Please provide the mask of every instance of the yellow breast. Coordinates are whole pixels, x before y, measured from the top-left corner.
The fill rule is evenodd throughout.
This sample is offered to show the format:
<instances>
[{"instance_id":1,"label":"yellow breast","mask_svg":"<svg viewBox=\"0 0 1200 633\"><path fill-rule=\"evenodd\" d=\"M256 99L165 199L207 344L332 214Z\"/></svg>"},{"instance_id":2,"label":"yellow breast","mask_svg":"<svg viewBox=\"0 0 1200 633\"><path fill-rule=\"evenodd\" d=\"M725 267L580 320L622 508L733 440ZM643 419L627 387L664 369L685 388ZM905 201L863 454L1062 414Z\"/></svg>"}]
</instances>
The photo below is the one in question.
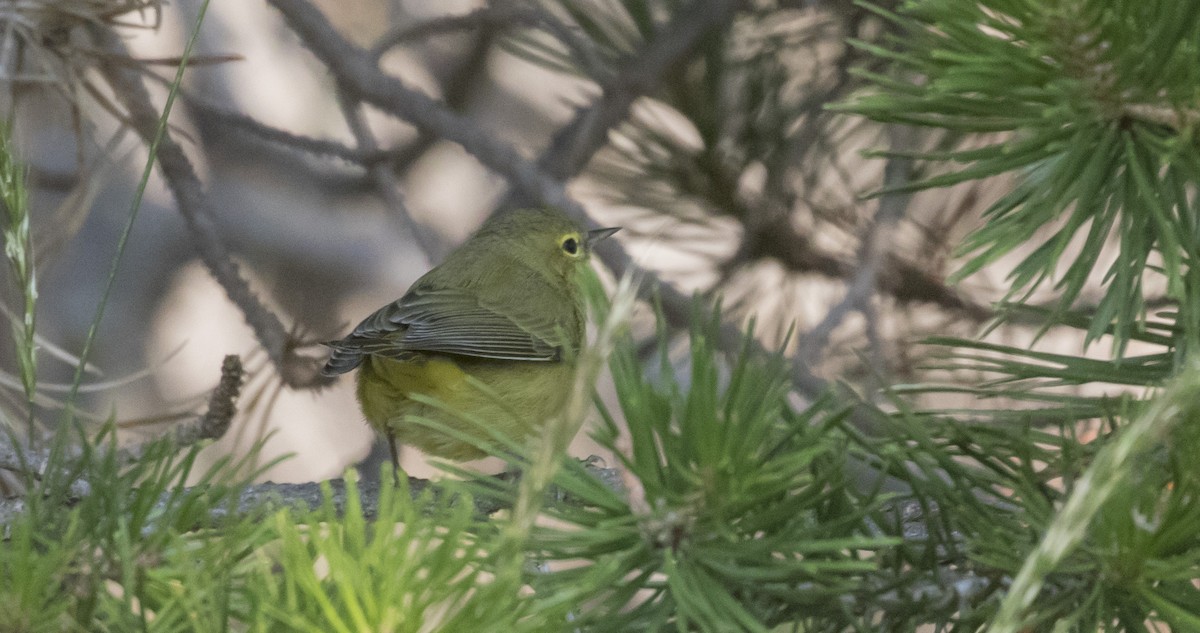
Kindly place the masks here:
<instances>
[{"instance_id":1,"label":"yellow breast","mask_svg":"<svg viewBox=\"0 0 1200 633\"><path fill-rule=\"evenodd\" d=\"M358 375L358 397L367 420L378 432L393 432L397 440L439 457L456 460L476 459L487 455L476 443L504 446L492 434L520 443L560 412L567 398L572 376L570 366L562 362L529 362L415 354L409 360L397 360L368 355ZM450 433L421 424L422 419L445 427ZM434 406L414 399L416 395L439 402L441 406Z\"/></svg>"}]
</instances>

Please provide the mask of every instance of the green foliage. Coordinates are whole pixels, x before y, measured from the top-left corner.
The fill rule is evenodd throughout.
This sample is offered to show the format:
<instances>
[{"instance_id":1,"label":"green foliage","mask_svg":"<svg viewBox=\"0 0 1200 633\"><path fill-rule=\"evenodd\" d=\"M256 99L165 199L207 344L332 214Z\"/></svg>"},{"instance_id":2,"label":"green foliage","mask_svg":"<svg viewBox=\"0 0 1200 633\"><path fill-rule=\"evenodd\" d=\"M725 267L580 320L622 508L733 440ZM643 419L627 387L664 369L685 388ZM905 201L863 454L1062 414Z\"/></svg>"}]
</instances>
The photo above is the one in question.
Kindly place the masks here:
<instances>
[{"instance_id":1,"label":"green foliage","mask_svg":"<svg viewBox=\"0 0 1200 633\"><path fill-rule=\"evenodd\" d=\"M667 628L706 631L765 631L781 623L803 621L848 623L863 615L843 602L871 593L866 578L878 569L877 554L899 540L870 534L866 518L871 508L847 494L843 478L847 439L840 431L847 410L828 398L797 414L789 410L786 366L779 357L763 358L748 348L726 365L713 345L717 323L699 318L691 334L690 375L677 380L662 342L662 367L657 385L647 381L629 338L619 343L610 362L628 432L608 411L596 438L619 456L627 490L616 490L595 478L580 463L568 459L555 483L566 503L549 504L544 512L551 521L529 534L529 555L545 567L527 578L541 609L572 605L571 626L590 631L652 631ZM514 502L513 492L495 481L475 478L477 492Z\"/></svg>"},{"instance_id":2,"label":"green foliage","mask_svg":"<svg viewBox=\"0 0 1200 633\"><path fill-rule=\"evenodd\" d=\"M1146 389L1163 385L1176 373L1178 357L1173 350L1170 323L1150 321L1146 330L1134 334L1130 339L1157 351L1111 359L1100 359L953 337L932 337L925 340L930 349L922 369L978 374L981 379L969 385L938 383L896 386L892 392L898 395L944 395L960 393L976 396L978 400L967 408L939 408L939 414L951 416L962 422L981 421L1003 422L1047 427L1094 419L1114 418L1133 411L1130 407L1133 400L1128 388ZM1072 336L1088 327L1089 316L1074 311L1058 314L1056 332ZM1024 306L1008 306L1008 311L1052 323L1052 311ZM1084 385L1104 389L1113 395L1083 395L1072 389ZM983 406L987 401L1001 401L1004 405L993 407ZM1013 402L1022 403L1021 407L1012 406Z\"/></svg>"},{"instance_id":3,"label":"green foliage","mask_svg":"<svg viewBox=\"0 0 1200 633\"><path fill-rule=\"evenodd\" d=\"M626 211L641 210L646 223L629 221L626 231L652 231L656 240L673 241L690 250L696 246L661 228L664 215L701 225L716 217L733 218L755 231L764 217L788 207L797 196L809 196L819 173L840 172L838 144L861 130L860 120L832 123L833 117L821 109L825 102L846 96L859 81L846 72L852 62L866 56L841 44L839 31L852 32L870 13L849 6L832 20L816 19L802 8L771 3L743 3L728 29L717 29L699 39L687 61L664 72L660 81L611 132L612 140L589 164L588 175L604 184L594 192ZM699 9L680 0L568 0L537 3L541 9L581 34L577 46L564 45L542 32L522 32L504 40L510 51L546 68L581 75L608 89L614 80L633 78L632 89L641 89L639 56L673 25ZM766 191L747 197L743 180L765 181Z\"/></svg>"},{"instance_id":4,"label":"green foliage","mask_svg":"<svg viewBox=\"0 0 1200 633\"><path fill-rule=\"evenodd\" d=\"M229 578L252 546L266 535L254 516L234 514L240 484L256 472L224 460L197 477L197 486L183 489L181 482L193 475L198 448L179 454L167 441L149 445L138 460L128 466L114 450L88 451L67 468L54 461L49 467L61 475L48 477L26 497L26 509L7 525L9 539L0 550L0 602L9 607L0 612L0 629L11 631L38 631L221 630L230 589ZM213 517L228 517L217 525ZM212 625L194 629L198 622ZM101 447L112 448L101 439Z\"/></svg>"},{"instance_id":5,"label":"green foliage","mask_svg":"<svg viewBox=\"0 0 1200 633\"><path fill-rule=\"evenodd\" d=\"M900 543L870 526L879 506L848 494L843 472L850 442L842 430L847 409L828 397L798 414L791 411L785 362L747 349L727 362L713 346L716 321L696 319L686 380L675 378L664 342L659 383L646 383L631 338L621 338L611 359L629 435L608 411L598 437L609 449L630 442L622 456L629 490L614 490L573 459L563 458L542 514L551 521L529 529L514 513L480 517L463 486L517 509L522 492L500 479L469 472L466 484L447 483L416 496L385 477L373 515L365 516L353 477L349 477L345 505L327 503L313 510L246 511L235 506L243 483L255 473L223 463L187 489L178 484L192 474L196 450L176 455L167 443L155 444L133 463L125 466L111 442L103 441L61 476L48 477L46 494L32 496L28 510L10 528L12 537L0 556L0 603L12 606L9 623L14 630L219 630L232 625L246 630L351 631L650 631L668 627L702 631L767 630L784 623L865 623L884 553ZM74 491L78 481L99 482L80 497ZM515 542L518 574L508 574ZM510 526L528 532L514 542Z\"/></svg>"},{"instance_id":6,"label":"green foliage","mask_svg":"<svg viewBox=\"0 0 1200 633\"><path fill-rule=\"evenodd\" d=\"M912 154L949 167L946 172L900 188L913 191L1013 173L1021 180L985 212L986 222L959 249L970 257L957 277L968 276L1033 241L1034 245L1010 274L1010 295L1019 298L1002 312L1040 324L1040 333L1080 333L1085 344L1104 339L1112 345L1112 360L957 338L935 337L928 369L983 375L975 384L917 384L895 389L897 396L974 395L974 406L910 411L902 400L886 442L902 441L902 446L875 446L892 472L906 477L933 513L931 539L951 553L938 564L1012 579L1011 588L982 591L952 619L961 626L994 630L1146 630L1160 624L1191 631L1200 619L1195 585L1199 545L1188 526L1197 519L1194 466L1197 375L1192 367L1199 331L1195 186L1200 180L1200 145L1194 136L1200 117L1200 5L1172 2L1052 2L927 0L907 3L896 13L878 10L895 28L886 45L856 44L889 64L888 72L857 71L877 89L840 108L882 121L936 128L958 136L959 149ZM1058 290L1057 307L1043 310L1019 303L1047 280ZM1145 287L1159 284L1176 309L1148 316ZM1085 287L1099 281L1105 286L1099 303L1091 310L1073 309ZM1076 435L1085 421L1100 431L1090 442ZM1111 265L1100 271L1110 243L1117 247ZM1138 344L1138 355L1126 354L1129 343Z\"/></svg>"},{"instance_id":7,"label":"green foliage","mask_svg":"<svg viewBox=\"0 0 1200 633\"><path fill-rule=\"evenodd\" d=\"M928 384L907 386L907 394L971 394L1001 403L991 407L907 411L893 419L894 433L885 440L928 449L895 448L894 471L915 469L914 490L939 504L938 517L956 537L943 540L956 554L947 560L1014 579L1011 591L989 591L956 619L961 624L1011 630L1048 629L1055 623L1069 623L1070 630L1093 631L1117 622L1119 630L1141 630L1145 622L1160 622L1189 631L1200 616L1200 598L1192 581L1200 572L1200 540L1192 526L1199 517L1195 452L1200 449L1196 420L1200 375L1193 367L1179 374L1169 337L1151 331L1136 336L1142 346L1162 345L1162 350L1134 358L1099 360L957 339L930 340L941 353L933 366L983 374L985 380L974 387ZM1101 420L1098 438L1087 442L1077 435L1080 421ZM1113 396L1082 395L1070 389L1076 385L1111 386ZM1067 312L1065 320L1081 331L1088 327L1085 316ZM1127 391L1131 386L1148 396L1139 399ZM1047 311L1022 308L1031 315Z\"/></svg>"},{"instance_id":8,"label":"green foliage","mask_svg":"<svg viewBox=\"0 0 1200 633\"><path fill-rule=\"evenodd\" d=\"M166 99L153 138L149 139L149 154L143 167L141 177L130 203L130 209L120 235L110 266L107 278L81 350L64 411L64 420L70 421L73 408L97 333L118 274L133 227L141 208L141 204L154 167L158 147L166 132L171 111L183 80L184 73L187 68L209 5L209 0L201 0L199 10L176 69L174 77L169 84Z\"/></svg>"},{"instance_id":9,"label":"green foliage","mask_svg":"<svg viewBox=\"0 0 1200 633\"><path fill-rule=\"evenodd\" d=\"M995 632L1044 628L1064 618L1088 630L1116 621L1124 631L1141 628L1147 621L1162 620L1178 630L1192 630L1200 621L1200 591L1193 582L1200 573L1200 535L1193 529L1200 516L1200 471L1193 456L1200 446L1196 423L1200 418L1200 372L1193 370L1182 375L1127 427L1103 446L1048 525L1040 525L1041 543L1025 560L992 625ZM1039 609L1023 615L1045 583L1056 604L1056 609ZM1091 583L1078 583L1077 578L1094 577Z\"/></svg>"},{"instance_id":10,"label":"green foliage","mask_svg":"<svg viewBox=\"0 0 1200 633\"><path fill-rule=\"evenodd\" d=\"M63 583L68 577L74 551L70 546L76 542L76 536L72 533L61 539L62 546L52 538L48 540L32 520L20 520L9 526L7 543L0 550L0 612L0 622L6 630L26 632L57 631L71 630L71 601L64 599L63 592L73 587Z\"/></svg>"},{"instance_id":11,"label":"green foliage","mask_svg":"<svg viewBox=\"0 0 1200 633\"><path fill-rule=\"evenodd\" d=\"M26 183L27 173L17 156L12 144L11 131L5 126L0 126L0 209L2 216L4 251L14 284L23 300L19 318L6 308L5 314L11 321L18 368L28 407L31 411L37 388L37 372L35 334L37 290L30 216Z\"/></svg>"},{"instance_id":12,"label":"green foliage","mask_svg":"<svg viewBox=\"0 0 1200 633\"><path fill-rule=\"evenodd\" d=\"M506 594L491 589L482 575L487 553L474 532L478 527L469 498L447 495L436 498L428 491L413 500L407 487L391 486L390 473L384 473L376 517L369 521L363 516L356 485L347 485L347 501L344 514L328 502L321 509L297 516L282 511L271 518L270 529L277 541L256 553L254 571L247 580L254 590L246 592L247 605L238 619L252 624L249 630L335 632L366 631L458 631L531 630L515 627L525 613L515 590Z\"/></svg>"},{"instance_id":13,"label":"green foliage","mask_svg":"<svg viewBox=\"0 0 1200 633\"><path fill-rule=\"evenodd\" d=\"M1180 303L1179 325L1182 343L1191 348L1200 340L1200 312L1194 303L1198 248L1187 236L1196 235L1194 186L1200 179L1200 147L1195 134L1200 112L1200 4L1168 1L1054 2L929 0L909 3L897 14L884 13L898 29L888 45L858 44L891 64L891 73L861 73L878 88L841 108L876 120L939 128L983 140L982 146L917 155L923 159L966 166L904 187L908 190L943 186L1010 173L1020 174L1023 181L986 210L987 223L967 239L959 250L972 256L957 276L966 277L1030 241L1040 243L1010 274L1011 293L1026 293L1053 278L1062 310L1073 304L1100 263L1106 240L1118 242L1116 258L1102 275L1108 288L1092 316L1088 336L1095 341L1114 323L1115 351L1119 354L1131 336L1146 325L1144 290L1148 275L1164 281L1168 297Z\"/></svg>"},{"instance_id":14,"label":"green foliage","mask_svg":"<svg viewBox=\"0 0 1200 633\"><path fill-rule=\"evenodd\" d=\"M596 438L617 456L622 487L597 479L587 465L507 445L501 457L526 471L527 484L456 470L465 480L416 495L383 479L375 512L367 514L352 477L344 506L328 498L319 508L246 511L237 501L253 471L226 462L195 478L196 451L156 444L128 463L108 435L73 462L57 452L0 546L0 629L18 631L782 631L913 630L923 625L969 630L1143 630L1164 624L1179 630L1200 629L1199 471L1200 374L1190 367L1200 332L1196 276L1195 187L1200 171L1195 134L1200 78L1200 8L1168 0L1057 2L925 0L883 15L894 28L884 45L863 41L858 46L892 68L857 71L879 89L846 107L880 121L935 127L964 142L986 134L983 146L920 156L964 167L904 188L941 186L1013 172L1022 184L990 208L989 223L966 242L966 276L1033 239L1041 242L1012 273L1012 293L1018 298L1058 274L1062 300L1054 309L1006 306L1043 327L1075 330L1090 342L1111 336L1115 358L1101 360L961 338L937 337L927 369L983 373L979 384L914 384L894 389L891 416L840 391L797 405L784 359L758 351L750 335L737 355L718 352L716 318L695 316L685 360L670 353L672 337L659 331L657 367L649 372L630 338L620 338L610 358L620 411L604 409ZM809 122L811 101L788 88L795 73L776 52L794 46L793 30L759 31L774 7L758 5L739 16L743 40L715 37L653 97L693 127L682 137L640 113L618 131L617 160L600 167L624 202L678 204L680 192L732 216L753 211L731 194L749 168L761 163L776 186L790 181L789 165L813 146L783 132ZM681 4L674 2L547 2L589 44L590 56L521 37L508 43L529 58L606 82ZM1114 235L1120 250L1104 276L1108 290L1094 311L1071 310ZM10 218L5 235L8 257L30 300L32 275L24 226ZM1142 288L1158 277L1178 309L1148 317ZM977 407L919 408L910 399L950 394L978 396ZM1 197L12 214L20 169L9 155L0 166ZM511 509L481 517L472 499L485 499ZM864 435L855 419L882 420L886 434ZM543 447L558 447L573 427L565 423ZM17 333L32 356L32 320ZM1093 422L1098 438L1080 438L1081 422Z\"/></svg>"}]
</instances>

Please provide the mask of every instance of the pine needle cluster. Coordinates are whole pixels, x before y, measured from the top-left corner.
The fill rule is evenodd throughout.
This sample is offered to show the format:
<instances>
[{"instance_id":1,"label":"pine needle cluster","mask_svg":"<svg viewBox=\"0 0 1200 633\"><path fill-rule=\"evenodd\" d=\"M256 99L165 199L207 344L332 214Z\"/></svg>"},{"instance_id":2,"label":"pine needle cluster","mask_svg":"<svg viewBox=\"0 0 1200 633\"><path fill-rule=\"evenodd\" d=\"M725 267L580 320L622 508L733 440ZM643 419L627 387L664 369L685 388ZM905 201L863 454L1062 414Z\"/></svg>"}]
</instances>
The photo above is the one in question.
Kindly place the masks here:
<instances>
[{"instance_id":1,"label":"pine needle cluster","mask_svg":"<svg viewBox=\"0 0 1200 633\"><path fill-rule=\"evenodd\" d=\"M969 312L954 294L914 294L910 282L927 279L881 255L874 277L818 252L824 229L850 234L859 219L836 213L826 171L855 193L867 187L824 147L873 147L889 125L927 130L914 146L880 152L896 164L916 163L916 180L886 187L882 197L1006 177L1018 184L995 199L961 247L960 279L997 266L1022 249L997 310L1004 323L1035 324L1030 346L946 335L924 341L917 380L864 396L847 385L798 380L800 360L765 350L754 327L731 339L730 312L696 306L688 317L658 313L654 335L638 341L623 328L633 301L630 287L617 294L612 315L597 301L601 335L573 389L573 407L541 444L493 449L525 478L487 476L446 467L453 477L422 487L383 476L378 489L362 486L353 470L310 507L286 497L252 504L259 469L230 458L200 473L194 447L163 439L130 456L116 443L112 422L32 462L33 451L0 465L27 473L23 498L0 500L0 629L16 631L689 631L1130 630L1200 630L1200 470L1200 400L1197 191L1200 180L1200 7L1166 0L922 0L895 5L831 3L846 20L825 22L790 3L713 3L730 22L711 29L638 108L629 103L589 176L611 188L609 199L688 227L738 226L732 257L714 265L713 295L732 288L739 272L773 259L794 273L865 279L890 301L927 301ZM537 3L522 27L506 34L503 45L533 63L594 81L614 103L645 88L630 55L654 68L659 30L699 28L680 1ZM9 144L0 144L0 185L7 262L21 306L8 310L17 354L1 417L12 448L26 450L16 431L37 396L36 288L22 169ZM616 458L617 484L559 450L580 422L602 363L611 369L618 405L600 410L595 439ZM809 85L794 53L835 32L837 65L817 68ZM1084 342L1078 353L1038 347L1047 337L1064 333ZM1031 292L1047 284L1057 292L1051 305L1031 305ZM869 322L883 304L870 292L856 310ZM133 10L151 3L70 3ZM1098 341L1109 346L1105 357L1084 354Z\"/></svg>"}]
</instances>

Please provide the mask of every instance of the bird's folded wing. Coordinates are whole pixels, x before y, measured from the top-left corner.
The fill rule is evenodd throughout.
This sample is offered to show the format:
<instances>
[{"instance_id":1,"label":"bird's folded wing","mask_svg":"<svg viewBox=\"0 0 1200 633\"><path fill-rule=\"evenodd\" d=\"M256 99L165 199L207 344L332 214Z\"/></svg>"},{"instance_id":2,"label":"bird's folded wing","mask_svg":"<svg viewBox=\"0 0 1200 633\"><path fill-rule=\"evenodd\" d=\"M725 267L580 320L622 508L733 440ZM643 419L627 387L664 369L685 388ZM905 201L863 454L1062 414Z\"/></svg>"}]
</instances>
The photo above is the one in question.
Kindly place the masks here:
<instances>
[{"instance_id":1,"label":"bird's folded wing","mask_svg":"<svg viewBox=\"0 0 1200 633\"><path fill-rule=\"evenodd\" d=\"M397 301L382 308L362 322L347 338L339 342L363 353L391 357L402 357L413 352L447 353L485 358L536 361L552 361L561 357L561 333L553 320L530 314L504 314L494 307L485 305L472 293L455 289L416 290Z\"/></svg>"}]
</instances>

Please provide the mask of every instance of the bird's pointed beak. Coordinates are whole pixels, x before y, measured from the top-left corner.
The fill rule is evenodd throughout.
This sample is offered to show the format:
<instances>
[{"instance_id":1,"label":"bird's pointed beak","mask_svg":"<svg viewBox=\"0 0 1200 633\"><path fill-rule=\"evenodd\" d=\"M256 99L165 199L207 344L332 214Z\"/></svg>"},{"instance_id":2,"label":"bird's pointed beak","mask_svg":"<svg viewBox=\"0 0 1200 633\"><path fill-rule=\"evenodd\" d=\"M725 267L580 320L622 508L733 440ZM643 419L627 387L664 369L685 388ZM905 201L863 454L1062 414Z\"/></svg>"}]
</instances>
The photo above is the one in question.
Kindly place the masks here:
<instances>
[{"instance_id":1,"label":"bird's pointed beak","mask_svg":"<svg viewBox=\"0 0 1200 633\"><path fill-rule=\"evenodd\" d=\"M621 227L610 227L608 228L601 228L587 231L585 239L586 242L589 247L611 236L620 230Z\"/></svg>"}]
</instances>

